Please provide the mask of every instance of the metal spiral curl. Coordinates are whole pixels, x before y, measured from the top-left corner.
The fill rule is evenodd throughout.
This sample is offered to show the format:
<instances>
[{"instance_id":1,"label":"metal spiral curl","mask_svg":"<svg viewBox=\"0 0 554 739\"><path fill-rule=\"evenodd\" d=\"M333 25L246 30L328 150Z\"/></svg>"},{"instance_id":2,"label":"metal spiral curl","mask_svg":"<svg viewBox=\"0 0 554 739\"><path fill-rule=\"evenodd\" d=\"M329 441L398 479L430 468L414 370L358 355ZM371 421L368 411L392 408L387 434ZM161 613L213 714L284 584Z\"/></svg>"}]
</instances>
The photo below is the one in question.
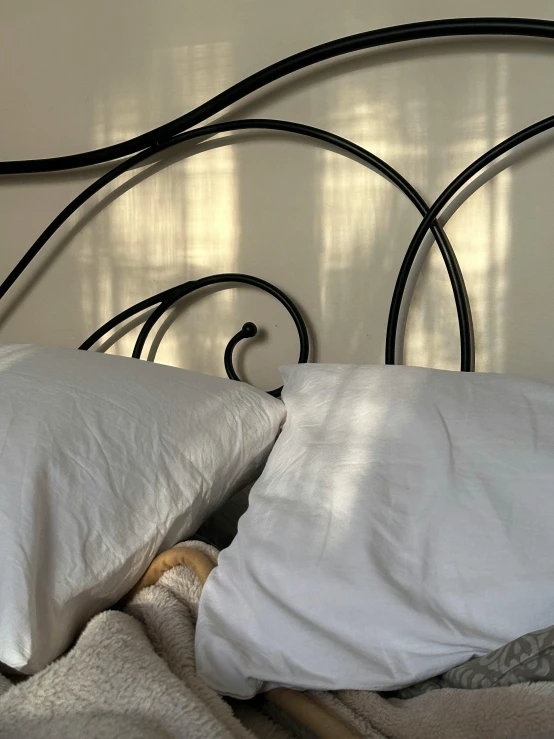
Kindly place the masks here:
<instances>
[{"instance_id":1,"label":"metal spiral curl","mask_svg":"<svg viewBox=\"0 0 554 739\"><path fill-rule=\"evenodd\" d=\"M122 312L106 323L87 339L79 348L88 350L107 333L140 312L157 304L155 309L144 323L136 340L132 355L135 358L140 358L149 334L163 315L179 301L200 289L219 284L246 284L262 290L278 300L285 308L291 317L296 327L300 346L298 363L305 363L309 360L310 345L308 331L304 320L299 310L292 300L281 290L269 282L250 275L238 273L225 273L206 277L183 283L141 302ZM225 370L230 379L241 381L233 365L233 352L238 343L244 339L254 337L258 330L256 324L247 321L238 333L233 336L226 346L224 357ZM268 392L271 396L280 397L282 386Z\"/></svg>"},{"instance_id":2,"label":"metal spiral curl","mask_svg":"<svg viewBox=\"0 0 554 739\"><path fill-rule=\"evenodd\" d=\"M234 335L227 345L224 354L224 364L227 375L231 380L241 381L234 368L233 361L233 352L238 343L244 339L249 338L254 338L258 332L258 326L252 322L246 322L238 333Z\"/></svg>"}]
</instances>

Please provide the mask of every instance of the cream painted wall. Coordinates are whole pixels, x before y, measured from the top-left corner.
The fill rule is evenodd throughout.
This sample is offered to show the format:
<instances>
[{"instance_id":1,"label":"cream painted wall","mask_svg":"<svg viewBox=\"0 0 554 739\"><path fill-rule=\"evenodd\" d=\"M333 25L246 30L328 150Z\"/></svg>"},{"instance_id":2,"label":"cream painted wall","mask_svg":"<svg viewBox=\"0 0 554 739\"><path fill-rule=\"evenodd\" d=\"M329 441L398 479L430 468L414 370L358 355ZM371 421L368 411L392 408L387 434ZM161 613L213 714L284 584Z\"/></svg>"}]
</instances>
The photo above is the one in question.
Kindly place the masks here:
<instances>
[{"instance_id":1,"label":"cream painted wall","mask_svg":"<svg viewBox=\"0 0 554 739\"><path fill-rule=\"evenodd\" d=\"M88 205L48 247L31 274L8 295L0 311L0 340L75 347L110 316L136 301L180 281L222 271L245 271L273 281L300 303L316 332L318 361L383 362L387 310L397 269L419 217L402 195L369 170L333 152L283 136L256 133L190 149L150 172L134 172ZM417 0L281 0L275 3L250 0L162 0L97 0L93 3L3 0L0 6L0 159L62 155L115 143L170 120L261 67L294 52L335 37L402 22L464 15L511 15L554 19L554 3L541 0ZM377 50L306 71L259 94L229 112L234 116L287 118L322 127L351 138L393 164L430 200L472 159L518 129L554 112L554 44L539 41L497 40L425 42L408 48ZM515 165L496 176L453 214L447 229L466 275L476 323L478 369L554 380L552 193L554 182L554 137L550 134L514 158ZM296 339L285 313L270 300L250 290L229 290L195 301L186 312L179 312L158 350L157 361L223 375L223 347L245 320L255 320L268 334L242 353L248 378L264 387L277 382L276 365L296 359ZM103 170L0 179L0 274L5 274L53 216ZM418 284L407 327L406 362L455 369L459 356L453 304L443 265L434 250ZM130 354L136 329L110 348L111 352Z\"/></svg>"}]
</instances>

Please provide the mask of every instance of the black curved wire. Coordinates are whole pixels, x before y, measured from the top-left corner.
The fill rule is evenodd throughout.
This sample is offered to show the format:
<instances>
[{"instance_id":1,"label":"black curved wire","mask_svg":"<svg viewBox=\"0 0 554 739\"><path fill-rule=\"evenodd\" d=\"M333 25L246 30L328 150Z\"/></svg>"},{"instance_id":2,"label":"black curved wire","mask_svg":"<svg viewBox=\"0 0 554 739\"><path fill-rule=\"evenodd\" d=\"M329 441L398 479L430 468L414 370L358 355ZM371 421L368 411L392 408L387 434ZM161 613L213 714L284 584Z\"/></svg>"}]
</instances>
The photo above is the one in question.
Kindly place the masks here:
<instances>
[{"instance_id":1,"label":"black curved wire","mask_svg":"<svg viewBox=\"0 0 554 739\"><path fill-rule=\"evenodd\" d=\"M395 286L391 303L387 326L385 363L390 364L395 364L396 337L402 299L411 268L425 236L431 225L454 195L475 175L498 158L524 142L554 127L554 116L549 116L519 131L493 147L482 155L462 171L443 191L432 205L420 224L410 243L399 272Z\"/></svg>"},{"instance_id":2,"label":"black curved wire","mask_svg":"<svg viewBox=\"0 0 554 739\"><path fill-rule=\"evenodd\" d=\"M396 170L377 156L345 138L317 128L288 121L268 119L253 119L214 124L183 133L125 160L98 179L77 196L47 227L0 285L0 299L3 297L52 236L78 208L101 189L126 171L154 155L186 141L231 131L256 129L278 131L300 135L324 142L355 156L376 170L400 189L416 207L423 217L428 213L428 206L416 189ZM444 260L454 293L459 325L461 349L461 370L471 371L474 365L473 334L471 311L462 273L453 249L440 224L432 223L432 230Z\"/></svg>"},{"instance_id":3,"label":"black curved wire","mask_svg":"<svg viewBox=\"0 0 554 739\"><path fill-rule=\"evenodd\" d=\"M79 196L52 222L6 279L0 288L1 298L54 232L83 202L122 172L172 144L173 139L186 140L182 132L202 122L255 91L291 73L328 59L359 50L420 39L459 36L494 35L554 38L554 22L536 19L512 18L464 18L421 22L390 27L345 37L310 48L271 65L248 77L186 114L151 131L118 144L79 154L44 159L4 162L0 162L0 175L64 170L106 162L140 152L102 177ZM406 253L396 284L387 325L386 362L394 362L396 335L401 302L409 273L424 236L429 228L440 228L433 221L449 198L445 194L456 183L454 193L471 175L460 182L458 177L441 196L443 205L437 206L438 200L424 218ZM450 245L447 241L446 253L450 263L445 259L455 296L460 327L462 355L462 368L472 369L473 341L469 303L459 268ZM460 177L464 177L471 168L477 165L477 171L487 165L485 159L494 149L464 171ZM504 142L489 162L509 149L512 145L501 151ZM538 132L529 134L526 138L536 136ZM464 342L469 342L469 351Z\"/></svg>"},{"instance_id":4,"label":"black curved wire","mask_svg":"<svg viewBox=\"0 0 554 739\"><path fill-rule=\"evenodd\" d=\"M282 291L271 283L256 277L239 273L223 273L225 274L212 275L192 281L187 282L172 289L171 294L164 297L142 326L133 350L132 357L140 358L148 336L160 318L174 303L200 289L219 284L232 283L249 285L265 291L280 302L285 308L293 320L298 334L300 345L298 363L306 363L309 358L309 337L306 325L299 310L291 299ZM232 352L239 340L255 336L257 328L253 323L249 322L228 343L225 353L225 365L228 376L232 379L240 380L234 368L232 360ZM281 393L282 387L267 392L277 398ZM256 329L251 331L247 326Z\"/></svg>"},{"instance_id":5,"label":"black curved wire","mask_svg":"<svg viewBox=\"0 0 554 739\"><path fill-rule=\"evenodd\" d=\"M170 288L141 301L124 310L109 320L100 327L83 342L78 348L82 350L88 350L105 336L110 331L139 313L148 309L167 299L174 294L177 288Z\"/></svg>"},{"instance_id":6,"label":"black curved wire","mask_svg":"<svg viewBox=\"0 0 554 739\"><path fill-rule=\"evenodd\" d=\"M328 59L360 50L421 39L458 36L495 35L554 38L554 22L536 19L491 17L435 20L399 25L348 36L315 46L270 65L242 80L186 114L172 121L124 142L84 153L51 158L0 162L0 175L57 171L88 166L118 159L150 147L155 147L163 141L205 121L231 105L263 87L292 73Z\"/></svg>"},{"instance_id":7,"label":"black curved wire","mask_svg":"<svg viewBox=\"0 0 554 739\"><path fill-rule=\"evenodd\" d=\"M224 364L226 372L229 378L240 382L240 378L235 371L233 361L233 352L237 345L243 340L247 338L252 338L256 336L258 332L257 326L252 322L245 322L239 332L233 336L227 345L224 354ZM277 391L271 391L270 394L277 396ZM278 394L280 395L280 389Z\"/></svg>"}]
</instances>

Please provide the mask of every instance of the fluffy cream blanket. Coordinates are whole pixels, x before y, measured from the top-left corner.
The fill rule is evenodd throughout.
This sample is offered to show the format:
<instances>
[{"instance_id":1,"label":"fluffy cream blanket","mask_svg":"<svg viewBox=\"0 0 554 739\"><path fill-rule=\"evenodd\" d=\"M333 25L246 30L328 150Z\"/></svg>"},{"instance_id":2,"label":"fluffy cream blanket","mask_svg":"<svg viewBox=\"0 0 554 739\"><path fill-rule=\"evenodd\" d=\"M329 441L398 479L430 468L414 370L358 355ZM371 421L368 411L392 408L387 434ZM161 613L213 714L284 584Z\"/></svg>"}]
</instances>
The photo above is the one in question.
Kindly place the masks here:
<instances>
[{"instance_id":1,"label":"fluffy cream blanket","mask_svg":"<svg viewBox=\"0 0 554 739\"><path fill-rule=\"evenodd\" d=\"M37 675L16 686L0 675L0 738L17 738L172 739L182 738L199 739L289 739L293 737L335 739L361 737L385 739L536 739L554 736L554 684L542 683L484 690L436 690L418 698L403 701L388 699L367 691L343 691L336 693L295 693L285 690L272 692L251 701L227 703L195 676L194 647L195 620L202 584L216 558L216 551L202 543L188 543L199 555L193 553L189 568L161 559L122 611L107 611L92 619L68 654Z\"/></svg>"}]
</instances>

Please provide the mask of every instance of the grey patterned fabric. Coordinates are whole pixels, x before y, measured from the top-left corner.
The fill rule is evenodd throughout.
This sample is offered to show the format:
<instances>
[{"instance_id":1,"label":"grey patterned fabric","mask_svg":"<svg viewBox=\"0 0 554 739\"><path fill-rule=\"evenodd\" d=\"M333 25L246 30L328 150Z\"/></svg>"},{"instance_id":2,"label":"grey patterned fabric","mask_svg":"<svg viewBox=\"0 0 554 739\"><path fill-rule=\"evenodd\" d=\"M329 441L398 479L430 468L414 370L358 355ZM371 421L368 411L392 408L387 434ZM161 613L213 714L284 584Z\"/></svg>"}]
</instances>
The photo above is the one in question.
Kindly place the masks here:
<instances>
[{"instance_id":1,"label":"grey patterned fabric","mask_svg":"<svg viewBox=\"0 0 554 739\"><path fill-rule=\"evenodd\" d=\"M420 697L426 693L446 687L442 676L428 679L396 691L386 692L382 693L383 697L390 698L397 698L403 700Z\"/></svg>"},{"instance_id":2,"label":"grey patterned fabric","mask_svg":"<svg viewBox=\"0 0 554 739\"><path fill-rule=\"evenodd\" d=\"M475 689L510 686L518 683L547 681L554 682L554 625L547 628L524 635L485 656L475 657L435 678L429 679L396 692L393 697L404 699L414 698L431 691L446 687L451 688Z\"/></svg>"},{"instance_id":3,"label":"grey patterned fabric","mask_svg":"<svg viewBox=\"0 0 554 739\"><path fill-rule=\"evenodd\" d=\"M524 682L554 681L554 626L524 635L484 657L476 657L461 665L446 672L443 676L445 687L467 688L471 689L506 686Z\"/></svg>"}]
</instances>

